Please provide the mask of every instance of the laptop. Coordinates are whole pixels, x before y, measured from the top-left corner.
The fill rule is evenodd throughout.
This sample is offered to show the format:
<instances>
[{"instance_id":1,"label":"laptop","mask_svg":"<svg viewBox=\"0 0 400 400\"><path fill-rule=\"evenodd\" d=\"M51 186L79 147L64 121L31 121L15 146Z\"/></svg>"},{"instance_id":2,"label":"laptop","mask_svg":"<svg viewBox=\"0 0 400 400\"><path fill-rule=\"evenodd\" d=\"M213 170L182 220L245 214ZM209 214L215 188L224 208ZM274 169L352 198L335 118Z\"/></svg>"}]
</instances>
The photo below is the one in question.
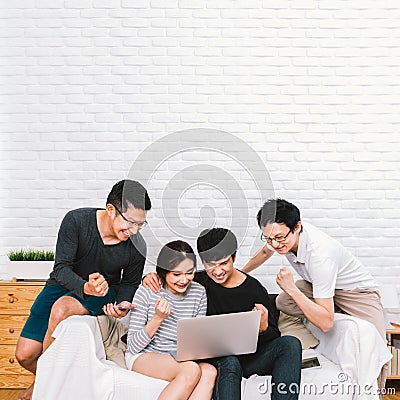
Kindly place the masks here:
<instances>
[{"instance_id":1,"label":"laptop","mask_svg":"<svg viewBox=\"0 0 400 400\"><path fill-rule=\"evenodd\" d=\"M230 355L236 355L252 353L256 351L257 346L261 313L260 311L250 311L248 312L243 312L191 318L187 318L178 320L177 327L177 351L175 357L177 361L197 360Z\"/></svg>"}]
</instances>

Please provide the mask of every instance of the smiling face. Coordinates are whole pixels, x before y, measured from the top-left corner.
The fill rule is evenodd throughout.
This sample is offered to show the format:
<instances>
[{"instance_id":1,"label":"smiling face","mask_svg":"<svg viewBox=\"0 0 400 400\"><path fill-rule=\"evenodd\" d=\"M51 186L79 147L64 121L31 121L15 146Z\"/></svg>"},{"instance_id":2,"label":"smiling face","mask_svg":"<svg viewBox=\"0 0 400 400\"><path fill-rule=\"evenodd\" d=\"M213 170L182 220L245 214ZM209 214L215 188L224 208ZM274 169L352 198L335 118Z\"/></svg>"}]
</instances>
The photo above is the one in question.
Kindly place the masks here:
<instances>
[{"instance_id":1,"label":"smiling face","mask_svg":"<svg viewBox=\"0 0 400 400\"><path fill-rule=\"evenodd\" d=\"M166 273L165 278L165 286L171 293L175 295L182 296L186 291L191 282L194 278L195 274L195 266L193 260L186 258L178 264L174 270Z\"/></svg>"},{"instance_id":2,"label":"smiling face","mask_svg":"<svg viewBox=\"0 0 400 400\"><path fill-rule=\"evenodd\" d=\"M115 237L122 241L128 240L130 236L135 234L141 229L138 225L142 224L146 221L147 211L131 206L127 208L127 210L121 214L112 204L107 204L107 212L111 220L110 227Z\"/></svg>"},{"instance_id":3,"label":"smiling face","mask_svg":"<svg viewBox=\"0 0 400 400\"><path fill-rule=\"evenodd\" d=\"M262 228L263 235L267 240L268 245L279 254L286 254L291 251L297 253L298 246L299 240L299 236L301 228L301 222L299 221L294 230L294 232L291 232L289 227L283 223L267 223L267 225Z\"/></svg>"},{"instance_id":4,"label":"smiling face","mask_svg":"<svg viewBox=\"0 0 400 400\"><path fill-rule=\"evenodd\" d=\"M213 261L207 262L203 262L204 267L208 276L215 282L223 286L228 286L233 277L234 269L233 264L234 266L234 259L231 255L221 259Z\"/></svg>"}]
</instances>

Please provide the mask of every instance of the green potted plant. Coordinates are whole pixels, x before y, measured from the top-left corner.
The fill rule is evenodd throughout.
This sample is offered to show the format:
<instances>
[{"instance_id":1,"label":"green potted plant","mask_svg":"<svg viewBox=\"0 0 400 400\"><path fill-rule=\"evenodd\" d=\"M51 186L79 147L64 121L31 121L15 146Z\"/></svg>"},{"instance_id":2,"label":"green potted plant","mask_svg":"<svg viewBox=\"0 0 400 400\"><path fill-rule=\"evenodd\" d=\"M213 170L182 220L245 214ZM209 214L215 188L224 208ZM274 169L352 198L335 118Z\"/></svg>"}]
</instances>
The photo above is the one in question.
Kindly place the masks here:
<instances>
[{"instance_id":1,"label":"green potted plant","mask_svg":"<svg viewBox=\"0 0 400 400\"><path fill-rule=\"evenodd\" d=\"M13 250L9 251L8 256L9 259L8 272L11 277L17 279L47 279L53 268L55 256L54 251L50 250L28 249L21 249L17 250Z\"/></svg>"}]
</instances>

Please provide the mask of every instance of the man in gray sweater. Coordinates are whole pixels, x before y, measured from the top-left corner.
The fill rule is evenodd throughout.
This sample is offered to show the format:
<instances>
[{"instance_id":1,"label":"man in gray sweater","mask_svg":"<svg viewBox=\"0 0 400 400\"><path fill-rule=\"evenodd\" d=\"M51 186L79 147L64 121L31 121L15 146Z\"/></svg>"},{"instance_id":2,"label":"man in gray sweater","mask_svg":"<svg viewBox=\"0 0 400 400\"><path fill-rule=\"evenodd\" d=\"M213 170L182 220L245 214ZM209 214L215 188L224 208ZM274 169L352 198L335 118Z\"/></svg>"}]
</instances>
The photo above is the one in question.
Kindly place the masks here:
<instances>
[{"instance_id":1,"label":"man in gray sweater","mask_svg":"<svg viewBox=\"0 0 400 400\"><path fill-rule=\"evenodd\" d=\"M52 334L57 325L63 320L73 315L100 315L104 313L119 318L125 315L132 306L131 301L142 277L146 254L146 244L139 231L145 226L147 212L151 207L151 202L146 190L138 181L122 180L114 185L108 196L105 209L89 208L81 208L68 212L62 221L58 234L54 267L45 286L32 306L31 311L19 338L16 349L16 357L21 366L35 374L38 358L52 342ZM21 395L20 400L31 400L33 385Z\"/></svg>"}]
</instances>

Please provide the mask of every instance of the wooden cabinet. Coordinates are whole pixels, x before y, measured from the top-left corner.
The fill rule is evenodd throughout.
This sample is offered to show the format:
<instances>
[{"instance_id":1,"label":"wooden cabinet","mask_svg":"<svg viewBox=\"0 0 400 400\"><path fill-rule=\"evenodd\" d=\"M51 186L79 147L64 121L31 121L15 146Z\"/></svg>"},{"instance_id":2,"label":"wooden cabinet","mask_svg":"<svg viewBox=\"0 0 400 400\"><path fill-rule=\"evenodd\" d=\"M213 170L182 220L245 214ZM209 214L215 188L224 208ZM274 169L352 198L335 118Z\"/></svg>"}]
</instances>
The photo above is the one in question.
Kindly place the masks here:
<instances>
[{"instance_id":1,"label":"wooden cabinet","mask_svg":"<svg viewBox=\"0 0 400 400\"><path fill-rule=\"evenodd\" d=\"M400 328L395 328L391 329L387 329L386 332L388 343L389 348L392 352L393 358L390 363L391 363L389 377L388 375L387 379L400 379Z\"/></svg>"},{"instance_id":2,"label":"wooden cabinet","mask_svg":"<svg viewBox=\"0 0 400 400\"><path fill-rule=\"evenodd\" d=\"M15 357L15 347L21 331L29 314L30 308L33 302L42 289L45 282L12 282L0 281L0 388L26 388L33 382L33 375L21 367Z\"/></svg>"}]
</instances>

